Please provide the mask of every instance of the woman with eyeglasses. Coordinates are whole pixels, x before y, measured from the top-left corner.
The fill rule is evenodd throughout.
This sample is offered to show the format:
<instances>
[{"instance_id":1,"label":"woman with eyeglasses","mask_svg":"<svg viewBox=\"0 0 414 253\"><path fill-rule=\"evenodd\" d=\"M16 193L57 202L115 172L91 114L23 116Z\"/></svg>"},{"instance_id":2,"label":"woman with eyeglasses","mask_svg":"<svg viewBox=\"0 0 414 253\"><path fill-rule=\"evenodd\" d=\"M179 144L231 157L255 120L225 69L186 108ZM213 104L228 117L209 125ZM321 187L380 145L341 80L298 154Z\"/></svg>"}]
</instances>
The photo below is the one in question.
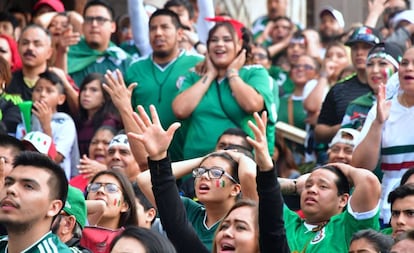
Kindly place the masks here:
<instances>
[{"instance_id":1,"label":"woman with eyeglasses","mask_svg":"<svg viewBox=\"0 0 414 253\"><path fill-rule=\"evenodd\" d=\"M98 252L109 252L109 248L111 241L125 226L133 224L138 224L135 197L132 186L128 179L122 172L112 169L98 172L91 180L87 188L86 202L88 213L88 226L84 228L81 243L82 246L90 249L95 252L96 249L100 247L105 251Z\"/></svg>"},{"instance_id":2,"label":"woman with eyeglasses","mask_svg":"<svg viewBox=\"0 0 414 253\"><path fill-rule=\"evenodd\" d=\"M227 251L238 252L270 252L276 250L283 253L289 251L283 224L283 202L272 159L269 154L266 138L266 129L267 115L264 111L261 118L258 113L254 113L254 118L257 126L250 120L248 124L254 133L255 140L247 136L247 141L256 149L255 158L259 172L256 179L259 198L259 208L256 202L249 200L236 201L235 196L239 193L240 189L234 169L230 170L231 164L218 153L206 157L198 168L193 169L193 174L196 178L195 184L197 197L205 206L205 211L200 207L193 206L190 210L188 201L181 200L175 184L175 179L167 153L167 149L176 130L180 127L180 123L174 123L165 132L160 124L155 107L151 105L151 120L142 107L138 107L139 117L135 118L142 134L130 133L130 137L142 142L149 155L148 161L151 175L152 187L161 220L169 238L180 253L191 252L223 252ZM206 243L206 234L200 234L200 227L207 229L212 222L216 222L209 229L216 230L213 242ZM198 216L198 222L194 223L194 217ZM195 212L195 208L200 210ZM215 217L216 221L211 220Z\"/></svg>"},{"instance_id":3,"label":"woman with eyeglasses","mask_svg":"<svg viewBox=\"0 0 414 253\"><path fill-rule=\"evenodd\" d=\"M280 121L296 127L305 131L306 129L307 115L303 105L303 102L309 92L305 91L310 89L309 86L314 86L316 83L316 79L319 73L320 65L318 60L308 55L303 55L298 58L297 63L291 66L290 77L294 84L294 89L292 94L288 94L280 98L280 106L278 112L278 120ZM295 158L295 162L298 164L304 163L304 146L287 140L285 140L287 144L292 151Z\"/></svg>"},{"instance_id":4,"label":"woman with eyeglasses","mask_svg":"<svg viewBox=\"0 0 414 253\"><path fill-rule=\"evenodd\" d=\"M135 199L133 189L131 184L122 172L115 170L105 170L97 173L91 180L87 188L87 195L86 197L89 208L91 202L104 208L101 217L91 217L88 209L88 218L89 224L103 227L111 229L117 229L128 224L137 224Z\"/></svg>"},{"instance_id":5,"label":"woman with eyeglasses","mask_svg":"<svg viewBox=\"0 0 414 253\"><path fill-rule=\"evenodd\" d=\"M237 127L252 135L247 125L247 121L252 118L253 112L266 110L269 114L268 131L269 151L273 153L274 133L274 124L276 113L272 91L267 72L262 66L251 65L250 42L243 24L235 20L223 18L219 20L212 19L212 21L219 21L209 32L207 45L208 51L205 62L207 71L202 75L192 71L179 81L180 90L172 104L173 111L178 119L187 119L192 123L187 125L187 131L186 142L183 148L184 160L205 155L214 149L216 140L225 129Z\"/></svg>"}]
</instances>

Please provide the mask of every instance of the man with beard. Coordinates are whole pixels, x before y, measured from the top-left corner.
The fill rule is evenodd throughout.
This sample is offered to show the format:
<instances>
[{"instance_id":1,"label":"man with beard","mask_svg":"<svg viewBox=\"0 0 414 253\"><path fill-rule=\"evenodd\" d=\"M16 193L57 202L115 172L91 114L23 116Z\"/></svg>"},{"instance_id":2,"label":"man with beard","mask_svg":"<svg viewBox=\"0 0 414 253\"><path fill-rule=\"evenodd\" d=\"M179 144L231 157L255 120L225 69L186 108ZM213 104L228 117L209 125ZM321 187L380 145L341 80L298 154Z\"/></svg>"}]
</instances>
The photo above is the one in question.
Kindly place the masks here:
<instances>
[{"instance_id":1,"label":"man with beard","mask_svg":"<svg viewBox=\"0 0 414 253\"><path fill-rule=\"evenodd\" d=\"M111 6L104 0L94 0L88 2L85 6L83 14L84 22L82 26L84 37L77 44L70 47L67 57L67 66L68 72L78 86L88 74L95 72L105 74L107 70L111 70L120 69L124 74L131 61L127 53L110 41L111 35L116 29L116 25L114 21L114 12Z\"/></svg>"},{"instance_id":2,"label":"man with beard","mask_svg":"<svg viewBox=\"0 0 414 253\"><path fill-rule=\"evenodd\" d=\"M342 35L345 24L344 19L342 13L335 9L331 7L326 7L320 11L320 21L319 32L323 48L326 48L329 43L339 40L341 35Z\"/></svg>"},{"instance_id":3,"label":"man with beard","mask_svg":"<svg viewBox=\"0 0 414 253\"><path fill-rule=\"evenodd\" d=\"M166 9L160 9L153 13L149 21L149 32L150 42L153 53L131 65L126 74L126 82L129 86L133 83L138 83L138 86L133 89L132 98L132 105L134 109L141 104L149 114L149 106L152 104L157 108L162 126L167 127L178 120L173 113L171 104L177 93L181 84L184 74L202 60L201 56L188 53L179 49L179 42L183 33L178 15L170 10ZM170 149L172 160L177 161L183 159L182 150L184 138L185 127L181 127L175 135Z\"/></svg>"},{"instance_id":4,"label":"man with beard","mask_svg":"<svg viewBox=\"0 0 414 253\"><path fill-rule=\"evenodd\" d=\"M59 214L65 203L68 190L68 183L65 175L61 167L45 155L35 152L29 151L25 151L15 158L13 169L9 175L5 177L3 186L0 191L0 221L7 228L8 236L0 238L0 251L12 253L22 252L33 253L44 252L57 253L61 252L68 253L72 251L54 235L50 230L54 218Z\"/></svg>"},{"instance_id":5,"label":"man with beard","mask_svg":"<svg viewBox=\"0 0 414 253\"><path fill-rule=\"evenodd\" d=\"M49 33L45 29L37 25L33 24L28 26L23 30L18 43L18 49L22 62L22 69L13 73L11 83L6 87L6 92L10 94L20 94L23 100L31 100L32 96L32 90L38 78L38 74L45 72L47 68L47 60L52 56L51 38Z\"/></svg>"}]
</instances>

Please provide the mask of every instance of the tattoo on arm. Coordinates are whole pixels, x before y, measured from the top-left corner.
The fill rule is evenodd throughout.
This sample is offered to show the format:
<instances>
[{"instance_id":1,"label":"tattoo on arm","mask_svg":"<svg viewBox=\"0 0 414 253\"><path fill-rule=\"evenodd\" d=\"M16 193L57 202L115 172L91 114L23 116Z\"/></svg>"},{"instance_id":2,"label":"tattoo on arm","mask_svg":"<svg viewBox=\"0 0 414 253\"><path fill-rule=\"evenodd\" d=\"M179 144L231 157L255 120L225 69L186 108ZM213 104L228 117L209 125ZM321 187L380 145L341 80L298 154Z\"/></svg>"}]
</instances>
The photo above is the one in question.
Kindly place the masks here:
<instances>
[{"instance_id":1,"label":"tattoo on arm","mask_svg":"<svg viewBox=\"0 0 414 253\"><path fill-rule=\"evenodd\" d=\"M207 80L208 76L209 75L205 75L202 81L203 84L205 84Z\"/></svg>"}]
</instances>

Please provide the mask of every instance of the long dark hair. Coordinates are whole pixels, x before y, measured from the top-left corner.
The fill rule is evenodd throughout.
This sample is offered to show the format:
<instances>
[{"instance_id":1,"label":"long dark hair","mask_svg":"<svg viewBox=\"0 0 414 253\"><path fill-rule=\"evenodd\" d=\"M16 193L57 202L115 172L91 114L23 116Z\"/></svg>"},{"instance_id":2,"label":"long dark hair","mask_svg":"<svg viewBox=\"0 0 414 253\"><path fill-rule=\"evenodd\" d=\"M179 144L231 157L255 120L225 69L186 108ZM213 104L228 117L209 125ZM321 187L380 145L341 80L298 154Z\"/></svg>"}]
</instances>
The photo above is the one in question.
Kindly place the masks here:
<instances>
[{"instance_id":1,"label":"long dark hair","mask_svg":"<svg viewBox=\"0 0 414 253\"><path fill-rule=\"evenodd\" d=\"M247 28L243 27L241 28L242 36L242 49L246 49L246 60L245 65L250 64L253 62L252 51L251 47L253 39L251 33ZM224 27L229 31L234 42L234 45L236 45L236 41L237 35L236 31L233 26L230 22L217 22L215 26L211 28L208 34L207 47L209 46L210 42L210 40L213 35L220 27Z\"/></svg>"},{"instance_id":2,"label":"long dark hair","mask_svg":"<svg viewBox=\"0 0 414 253\"><path fill-rule=\"evenodd\" d=\"M104 103L97 112L93 115L92 120L92 125L95 132L101 125L106 118L111 117L115 118L116 120L120 122L120 117L118 111L112 102L110 95L104 90L102 86L106 81L104 75L99 73L89 73L84 79L81 84L79 90L80 88L79 94L85 89L86 85L93 81L98 80L100 84L100 87L103 93ZM79 130L88 119L88 113L86 109L81 106L80 101L80 94L78 99L79 103L79 116L77 122L77 129Z\"/></svg>"},{"instance_id":3,"label":"long dark hair","mask_svg":"<svg viewBox=\"0 0 414 253\"><path fill-rule=\"evenodd\" d=\"M99 177L103 175L109 175L115 178L120 184L124 200L128 204L129 208L126 212L121 213L118 225L118 228L132 224L138 224L137 210L134 191L131 184L125 174L118 170L114 169L109 169L111 170L106 170L98 172L90 181L92 183Z\"/></svg>"}]
</instances>

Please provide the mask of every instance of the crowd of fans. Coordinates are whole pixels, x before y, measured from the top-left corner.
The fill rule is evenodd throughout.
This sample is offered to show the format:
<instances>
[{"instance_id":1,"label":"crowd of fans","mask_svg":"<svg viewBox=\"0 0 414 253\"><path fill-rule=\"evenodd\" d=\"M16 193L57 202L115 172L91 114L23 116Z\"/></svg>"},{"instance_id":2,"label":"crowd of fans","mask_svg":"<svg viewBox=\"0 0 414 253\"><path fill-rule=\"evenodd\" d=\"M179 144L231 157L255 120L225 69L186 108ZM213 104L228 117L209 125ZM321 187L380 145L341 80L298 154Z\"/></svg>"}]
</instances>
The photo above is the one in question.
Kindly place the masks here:
<instances>
[{"instance_id":1,"label":"crowd of fans","mask_svg":"<svg viewBox=\"0 0 414 253\"><path fill-rule=\"evenodd\" d=\"M414 134L411 129L414 118L414 12L405 0L369 0L365 22L347 25L340 10L325 5L319 13L320 27L305 27L286 16L287 0L267 0L267 13L252 24L244 24L216 8L213 0L168 0L161 10L145 4L143 0L128 0L128 13L116 13L106 0L87 0L81 13L66 10L61 0L38 0L30 13L13 7L0 11L0 200L0 252L146 252L150 253L199 252L398 252L410 252L414 246Z\"/></svg>"}]
</instances>

